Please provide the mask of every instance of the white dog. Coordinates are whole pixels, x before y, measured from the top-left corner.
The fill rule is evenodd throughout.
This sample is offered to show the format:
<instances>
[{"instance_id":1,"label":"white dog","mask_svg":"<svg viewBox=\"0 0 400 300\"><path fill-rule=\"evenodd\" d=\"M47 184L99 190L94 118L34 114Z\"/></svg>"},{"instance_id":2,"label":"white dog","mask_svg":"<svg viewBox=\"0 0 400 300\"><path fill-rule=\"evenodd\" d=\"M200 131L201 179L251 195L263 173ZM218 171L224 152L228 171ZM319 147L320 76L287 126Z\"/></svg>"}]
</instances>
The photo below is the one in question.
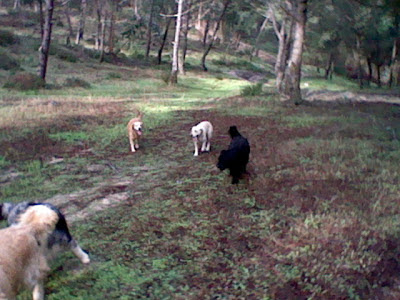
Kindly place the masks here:
<instances>
[{"instance_id":1,"label":"white dog","mask_svg":"<svg viewBox=\"0 0 400 300\"><path fill-rule=\"evenodd\" d=\"M191 128L191 134L194 144L195 149L194 154L194 156L198 156L198 143L200 142L202 143L201 152L210 151L210 140L212 137L213 132L213 128L212 124L208 121L203 121Z\"/></svg>"}]
</instances>

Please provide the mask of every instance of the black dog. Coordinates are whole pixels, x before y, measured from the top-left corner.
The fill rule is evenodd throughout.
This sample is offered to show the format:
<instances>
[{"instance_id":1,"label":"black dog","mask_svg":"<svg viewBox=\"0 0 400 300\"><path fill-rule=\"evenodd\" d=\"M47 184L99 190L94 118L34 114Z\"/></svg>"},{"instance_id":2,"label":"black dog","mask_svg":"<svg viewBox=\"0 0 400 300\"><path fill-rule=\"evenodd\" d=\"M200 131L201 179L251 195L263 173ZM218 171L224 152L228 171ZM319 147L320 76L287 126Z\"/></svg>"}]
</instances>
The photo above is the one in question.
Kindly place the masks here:
<instances>
[{"instance_id":1,"label":"black dog","mask_svg":"<svg viewBox=\"0 0 400 300\"><path fill-rule=\"evenodd\" d=\"M58 208L48 203L21 202L17 204L11 203L0 203L0 220L7 220L8 224L11 226L19 222L19 216L27 210L30 206L39 205L43 205L51 209L57 213L58 217L58 221L56 225L55 229L50 235L48 239L48 243L47 247L50 258L54 257L57 252L62 249L70 249L74 255L78 257L82 263L86 264L90 262L89 256L86 252L82 250L78 243L74 240L69 231L64 215L60 212Z\"/></svg>"},{"instance_id":2,"label":"black dog","mask_svg":"<svg viewBox=\"0 0 400 300\"><path fill-rule=\"evenodd\" d=\"M222 171L226 169L230 169L230 174L232 177L232 184L237 184L239 181L239 179L243 173L246 173L246 167L249 160L250 146L247 139L242 136L239 132L236 126L231 126L229 129L229 134L232 140L229 146L228 150L222 150L220 155L218 159L217 167Z\"/></svg>"}]
</instances>

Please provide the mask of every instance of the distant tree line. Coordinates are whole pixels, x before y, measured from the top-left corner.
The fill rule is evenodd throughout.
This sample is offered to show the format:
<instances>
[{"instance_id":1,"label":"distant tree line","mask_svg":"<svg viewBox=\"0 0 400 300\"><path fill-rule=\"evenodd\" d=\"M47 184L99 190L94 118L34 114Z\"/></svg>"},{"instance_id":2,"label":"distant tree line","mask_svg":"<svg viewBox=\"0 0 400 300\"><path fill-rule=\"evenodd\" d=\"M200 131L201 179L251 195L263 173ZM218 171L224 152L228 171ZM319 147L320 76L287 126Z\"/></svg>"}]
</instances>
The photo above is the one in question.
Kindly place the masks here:
<instances>
[{"instance_id":1,"label":"distant tree line","mask_svg":"<svg viewBox=\"0 0 400 300\"><path fill-rule=\"evenodd\" d=\"M216 45L223 46L226 51L242 51L250 60L266 51L274 51L276 56L275 63L276 87L282 98L289 99L297 104L301 103L300 85L303 61L317 69L328 81L336 74L345 75L358 81L360 88L374 83L379 87L385 85L391 87L400 85L400 67L399 58L400 36L399 24L400 16L400 2L389 0L128 0L1 0L0 5L11 10L31 9L37 12L40 20L39 25L41 38L39 75L45 79L48 51L51 40L51 27L54 19L60 20L64 25L67 44L92 43L99 52L100 61L104 60L105 55L115 55L122 49L137 49L143 47L145 59L149 60L152 52L156 59L156 63L161 64L163 60L163 53L167 47L172 50L172 60L170 84L178 83L178 74L184 75L189 43L196 43L194 47L203 51L201 66L204 71L208 70L206 60L208 55Z\"/></svg>"}]
</instances>

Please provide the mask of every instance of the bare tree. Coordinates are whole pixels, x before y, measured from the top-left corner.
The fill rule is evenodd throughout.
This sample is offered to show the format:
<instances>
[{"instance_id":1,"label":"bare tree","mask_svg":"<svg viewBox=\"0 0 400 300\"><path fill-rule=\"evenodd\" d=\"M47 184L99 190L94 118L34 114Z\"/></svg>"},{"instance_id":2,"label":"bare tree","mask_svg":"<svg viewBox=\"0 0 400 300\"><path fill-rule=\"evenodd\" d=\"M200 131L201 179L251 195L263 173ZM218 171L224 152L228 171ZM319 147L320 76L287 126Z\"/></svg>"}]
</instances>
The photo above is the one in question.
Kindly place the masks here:
<instances>
[{"instance_id":1,"label":"bare tree","mask_svg":"<svg viewBox=\"0 0 400 300\"><path fill-rule=\"evenodd\" d=\"M108 17L108 11L106 10L104 14L104 18L102 24L101 22L101 27L100 44L100 58L99 60L101 64L104 60L105 52L105 43L106 29L106 25Z\"/></svg>"},{"instance_id":2,"label":"bare tree","mask_svg":"<svg viewBox=\"0 0 400 300\"><path fill-rule=\"evenodd\" d=\"M169 84L173 85L177 84L178 80L178 57L179 49L180 37L180 33L182 17L182 9L184 0L178 0L178 11L176 17L175 37L174 40L173 51L172 68L169 80Z\"/></svg>"},{"instance_id":3,"label":"bare tree","mask_svg":"<svg viewBox=\"0 0 400 300\"><path fill-rule=\"evenodd\" d=\"M38 74L44 81L46 76L48 58L51 39L52 27L52 19L54 8L54 0L46 0L46 15L45 22L44 31L40 48L39 49L39 69Z\"/></svg>"},{"instance_id":4,"label":"bare tree","mask_svg":"<svg viewBox=\"0 0 400 300\"><path fill-rule=\"evenodd\" d=\"M65 0L64 2L63 0L62 6L64 6L64 13L67 21L68 27L68 37L72 37L73 35L73 30L71 20L70 14L69 7L70 0ZM42 0L38 0L40 1Z\"/></svg>"},{"instance_id":5,"label":"bare tree","mask_svg":"<svg viewBox=\"0 0 400 300\"><path fill-rule=\"evenodd\" d=\"M168 35L169 29L172 19L173 18L167 17L165 28L163 36L160 47L158 51L158 64L161 64L162 60L162 53L165 46Z\"/></svg>"},{"instance_id":6,"label":"bare tree","mask_svg":"<svg viewBox=\"0 0 400 300\"><path fill-rule=\"evenodd\" d=\"M206 71L208 70L205 64L205 62L206 58L212 47L216 39L218 31L220 27L221 22L227 10L229 5L231 2L231 0L225 0L224 4L223 5L223 9L216 23L216 27L210 40L210 42L202 56L201 62L203 70Z\"/></svg>"},{"instance_id":7,"label":"bare tree","mask_svg":"<svg viewBox=\"0 0 400 300\"><path fill-rule=\"evenodd\" d=\"M154 12L154 0L151 0L150 5L150 12L148 24L147 29L147 39L146 52L145 57L146 55L146 59L148 59L150 52L152 37L153 16Z\"/></svg>"},{"instance_id":8,"label":"bare tree","mask_svg":"<svg viewBox=\"0 0 400 300\"><path fill-rule=\"evenodd\" d=\"M303 48L305 37L305 31L307 16L307 4L308 0L293 0L293 19L294 23L293 34L293 41L291 47L287 65L285 72L284 85L284 89L281 94L282 98L293 101L297 105L301 103L302 101L300 86L301 74L302 60Z\"/></svg>"},{"instance_id":9,"label":"bare tree","mask_svg":"<svg viewBox=\"0 0 400 300\"><path fill-rule=\"evenodd\" d=\"M272 22L274 30L279 42L278 53L276 59L275 65L276 85L278 92L282 92L282 87L285 74L286 63L287 63L289 47L293 25L292 21L289 23L291 24L288 28L287 24L289 21L288 15L284 15L280 24L276 21L276 9L274 5L270 4L268 12L268 15Z\"/></svg>"},{"instance_id":10,"label":"bare tree","mask_svg":"<svg viewBox=\"0 0 400 300\"><path fill-rule=\"evenodd\" d=\"M183 23L182 30L182 38L183 38L182 43L182 47L181 55L178 61L179 65L179 73L181 74L185 74L185 63L188 45L188 34L190 25L191 13L191 0L187 0L185 7L185 9L186 13L183 14L182 19L182 25Z\"/></svg>"},{"instance_id":11,"label":"bare tree","mask_svg":"<svg viewBox=\"0 0 400 300\"><path fill-rule=\"evenodd\" d=\"M81 11L79 24L76 37L76 44L79 44L81 40L82 39L83 39L85 23L86 15L87 4L87 0L81 0Z\"/></svg>"}]
</instances>

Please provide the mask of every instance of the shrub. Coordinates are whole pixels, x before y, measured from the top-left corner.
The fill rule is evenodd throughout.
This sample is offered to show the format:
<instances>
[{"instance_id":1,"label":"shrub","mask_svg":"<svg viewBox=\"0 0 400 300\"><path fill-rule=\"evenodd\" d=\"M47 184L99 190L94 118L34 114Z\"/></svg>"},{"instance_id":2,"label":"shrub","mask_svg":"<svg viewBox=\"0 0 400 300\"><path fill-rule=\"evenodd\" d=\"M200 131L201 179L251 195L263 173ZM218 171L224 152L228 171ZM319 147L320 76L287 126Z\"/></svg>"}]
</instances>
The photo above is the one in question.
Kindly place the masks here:
<instances>
[{"instance_id":1,"label":"shrub","mask_svg":"<svg viewBox=\"0 0 400 300\"><path fill-rule=\"evenodd\" d=\"M57 52L57 57L65 61L67 61L73 63L77 62L79 60L74 52L62 49L59 49Z\"/></svg>"},{"instance_id":2,"label":"shrub","mask_svg":"<svg viewBox=\"0 0 400 300\"><path fill-rule=\"evenodd\" d=\"M13 33L10 32L5 30L0 30L0 46L6 46L16 44L18 41L17 37L14 36Z\"/></svg>"},{"instance_id":3,"label":"shrub","mask_svg":"<svg viewBox=\"0 0 400 300\"><path fill-rule=\"evenodd\" d=\"M19 65L18 61L11 56L9 56L5 51L1 51L0 49L0 69L6 70L10 70L19 68L20 65Z\"/></svg>"},{"instance_id":4,"label":"shrub","mask_svg":"<svg viewBox=\"0 0 400 300\"><path fill-rule=\"evenodd\" d=\"M10 89L23 90L36 90L44 87L45 86L45 82L42 78L37 75L30 73L29 73L23 72L25 73L19 73L10 77L6 83L4 84L4 88Z\"/></svg>"},{"instance_id":5,"label":"shrub","mask_svg":"<svg viewBox=\"0 0 400 300\"><path fill-rule=\"evenodd\" d=\"M64 84L64 86L69 87L74 87L89 88L91 87L90 83L82 79L74 77L69 77L71 78L67 78Z\"/></svg>"},{"instance_id":6,"label":"shrub","mask_svg":"<svg viewBox=\"0 0 400 300\"><path fill-rule=\"evenodd\" d=\"M111 72L106 75L106 79L121 79L122 77L122 75L118 73L114 72Z\"/></svg>"},{"instance_id":7,"label":"shrub","mask_svg":"<svg viewBox=\"0 0 400 300\"><path fill-rule=\"evenodd\" d=\"M262 94L262 90L263 84L261 83L258 83L244 87L241 91L241 96L257 96L261 94Z\"/></svg>"}]
</instances>

